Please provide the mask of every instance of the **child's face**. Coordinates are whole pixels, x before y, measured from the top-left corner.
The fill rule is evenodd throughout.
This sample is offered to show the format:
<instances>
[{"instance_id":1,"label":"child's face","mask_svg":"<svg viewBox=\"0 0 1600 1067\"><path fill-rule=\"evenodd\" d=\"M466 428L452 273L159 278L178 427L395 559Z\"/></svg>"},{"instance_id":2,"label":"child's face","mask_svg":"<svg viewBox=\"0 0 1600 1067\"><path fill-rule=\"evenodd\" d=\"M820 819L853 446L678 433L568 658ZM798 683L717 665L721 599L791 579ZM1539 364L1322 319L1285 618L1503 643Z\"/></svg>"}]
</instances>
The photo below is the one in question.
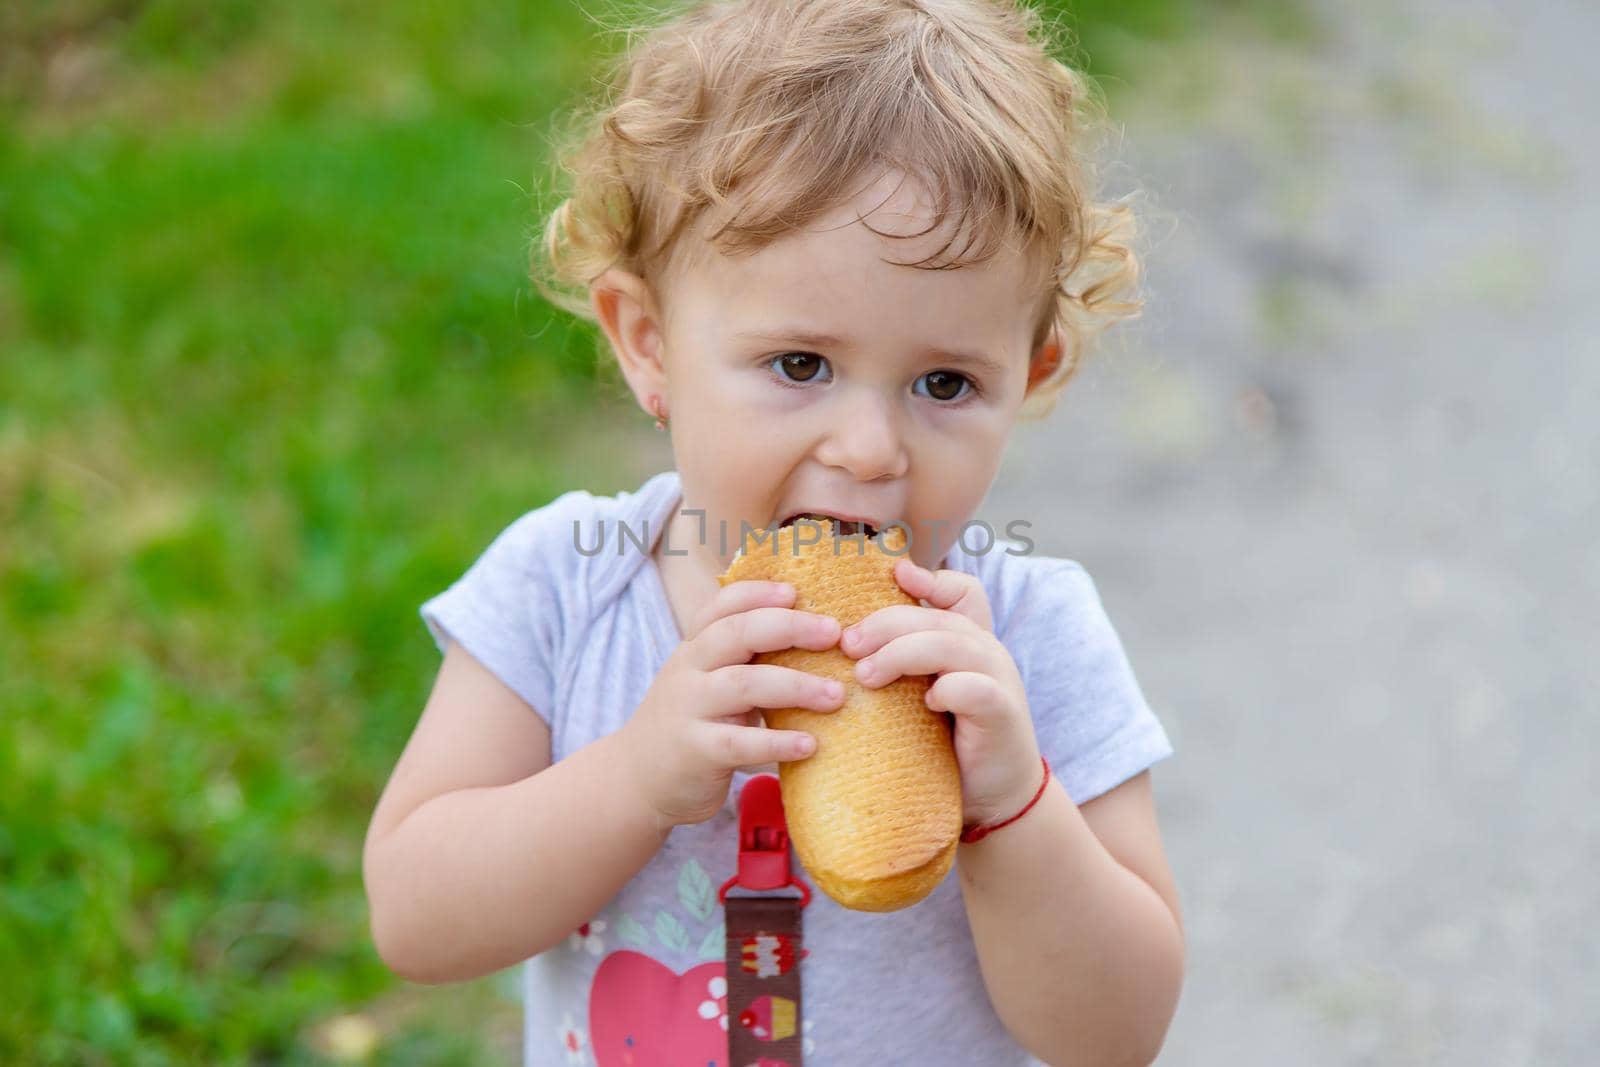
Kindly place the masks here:
<instances>
[{"instance_id":1,"label":"child's face","mask_svg":"<svg viewBox=\"0 0 1600 1067\"><path fill-rule=\"evenodd\" d=\"M709 545L684 547L718 570L738 548L740 523L765 527L805 511L866 520L880 529L895 519L908 525L915 561L934 568L982 501L998 468L1007 438L1031 381L1053 368L1057 352L1053 339L1036 355L1029 350L1040 294L1028 287L1022 252L1005 248L985 263L938 271L892 265L883 259L914 262L944 244L946 229L908 240L882 238L853 218L858 211L878 230L911 234L929 225L914 184L890 179L884 178L849 206L748 256L732 258L708 250L669 282L666 321L658 325L645 314L606 324L642 404L654 392L665 396L686 508L705 508ZM975 550L988 542L976 529L964 541ZM718 522L727 523L727 551L718 543Z\"/></svg>"}]
</instances>

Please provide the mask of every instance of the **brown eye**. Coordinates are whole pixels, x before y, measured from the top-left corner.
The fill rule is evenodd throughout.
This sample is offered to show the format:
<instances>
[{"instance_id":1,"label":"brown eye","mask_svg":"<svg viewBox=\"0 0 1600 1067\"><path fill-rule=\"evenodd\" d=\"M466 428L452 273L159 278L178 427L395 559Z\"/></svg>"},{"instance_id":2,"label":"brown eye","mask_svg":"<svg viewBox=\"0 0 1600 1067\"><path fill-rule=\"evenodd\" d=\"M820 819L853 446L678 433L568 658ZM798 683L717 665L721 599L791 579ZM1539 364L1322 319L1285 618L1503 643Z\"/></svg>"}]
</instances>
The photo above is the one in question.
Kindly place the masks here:
<instances>
[{"instance_id":1,"label":"brown eye","mask_svg":"<svg viewBox=\"0 0 1600 1067\"><path fill-rule=\"evenodd\" d=\"M927 382L927 395L934 399L945 401L956 399L963 395L970 382L964 375L943 371L935 371L927 374L921 380Z\"/></svg>"},{"instance_id":2,"label":"brown eye","mask_svg":"<svg viewBox=\"0 0 1600 1067\"><path fill-rule=\"evenodd\" d=\"M787 379L797 382L811 381L820 373L826 362L821 357L813 353L795 352L784 354L774 358L773 364L780 368L780 373Z\"/></svg>"}]
</instances>

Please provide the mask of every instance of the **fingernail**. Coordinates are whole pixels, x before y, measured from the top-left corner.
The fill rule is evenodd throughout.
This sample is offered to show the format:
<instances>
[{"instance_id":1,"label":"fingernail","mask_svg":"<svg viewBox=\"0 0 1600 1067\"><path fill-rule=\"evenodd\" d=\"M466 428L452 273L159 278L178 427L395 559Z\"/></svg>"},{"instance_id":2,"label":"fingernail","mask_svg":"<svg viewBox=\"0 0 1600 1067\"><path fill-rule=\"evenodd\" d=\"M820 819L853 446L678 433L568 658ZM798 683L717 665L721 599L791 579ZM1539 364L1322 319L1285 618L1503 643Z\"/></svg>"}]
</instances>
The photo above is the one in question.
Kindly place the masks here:
<instances>
[{"instance_id":1,"label":"fingernail","mask_svg":"<svg viewBox=\"0 0 1600 1067\"><path fill-rule=\"evenodd\" d=\"M870 680L875 671L875 666L871 660L863 660L857 663L855 670L857 676L861 681L866 682Z\"/></svg>"},{"instance_id":2,"label":"fingernail","mask_svg":"<svg viewBox=\"0 0 1600 1067\"><path fill-rule=\"evenodd\" d=\"M837 700L841 698L844 692L842 684L835 680L830 679L823 684L824 696L830 700Z\"/></svg>"}]
</instances>

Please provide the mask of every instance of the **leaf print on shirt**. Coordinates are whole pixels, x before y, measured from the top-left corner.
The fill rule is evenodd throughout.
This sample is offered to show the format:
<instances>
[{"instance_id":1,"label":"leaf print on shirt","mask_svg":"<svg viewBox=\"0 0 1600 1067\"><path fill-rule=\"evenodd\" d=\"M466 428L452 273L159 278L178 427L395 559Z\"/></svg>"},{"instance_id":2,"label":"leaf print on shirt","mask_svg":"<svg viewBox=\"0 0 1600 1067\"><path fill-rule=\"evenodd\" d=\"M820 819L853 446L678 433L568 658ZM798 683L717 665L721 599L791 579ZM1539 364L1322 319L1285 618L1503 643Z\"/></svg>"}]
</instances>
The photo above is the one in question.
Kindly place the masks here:
<instances>
[{"instance_id":1,"label":"leaf print on shirt","mask_svg":"<svg viewBox=\"0 0 1600 1067\"><path fill-rule=\"evenodd\" d=\"M686 911L702 922L711 920L717 903L715 891L710 878L697 860L690 857L681 869L677 885L678 898Z\"/></svg>"},{"instance_id":2,"label":"leaf print on shirt","mask_svg":"<svg viewBox=\"0 0 1600 1067\"><path fill-rule=\"evenodd\" d=\"M676 887L677 901L695 924L693 929L671 912L663 909L658 912L652 925L659 944L674 952L691 955L699 960L720 960L724 958L724 924L713 881L699 862L692 857L681 866ZM617 920L617 935L622 942L646 952L653 946L648 927L631 915L623 912ZM587 948L594 953L593 931L581 931L570 938L574 949ZM700 923L711 924L702 936L697 929ZM696 935L701 939L695 944Z\"/></svg>"},{"instance_id":3,"label":"leaf print on shirt","mask_svg":"<svg viewBox=\"0 0 1600 1067\"><path fill-rule=\"evenodd\" d=\"M726 959L726 942L725 927L722 923L709 929L698 950L697 957L701 959Z\"/></svg>"},{"instance_id":4,"label":"leaf print on shirt","mask_svg":"<svg viewBox=\"0 0 1600 1067\"><path fill-rule=\"evenodd\" d=\"M655 924L656 933L661 942L668 948L680 953L688 951L688 936L681 922L672 914L664 910L657 913Z\"/></svg>"},{"instance_id":5,"label":"leaf print on shirt","mask_svg":"<svg viewBox=\"0 0 1600 1067\"><path fill-rule=\"evenodd\" d=\"M645 927L630 915L623 913L618 924L620 937L626 942L641 949L648 949L650 945L650 937Z\"/></svg>"}]
</instances>

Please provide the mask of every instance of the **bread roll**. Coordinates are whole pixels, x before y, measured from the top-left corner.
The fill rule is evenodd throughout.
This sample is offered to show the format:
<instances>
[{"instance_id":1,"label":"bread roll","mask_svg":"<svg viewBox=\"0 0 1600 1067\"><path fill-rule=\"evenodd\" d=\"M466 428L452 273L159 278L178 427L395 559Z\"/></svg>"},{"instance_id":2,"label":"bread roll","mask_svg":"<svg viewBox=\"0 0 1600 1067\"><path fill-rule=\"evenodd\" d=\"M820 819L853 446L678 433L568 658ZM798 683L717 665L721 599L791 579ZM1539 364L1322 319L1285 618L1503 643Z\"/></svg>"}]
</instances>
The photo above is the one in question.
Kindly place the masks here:
<instances>
[{"instance_id":1,"label":"bread roll","mask_svg":"<svg viewBox=\"0 0 1600 1067\"><path fill-rule=\"evenodd\" d=\"M821 652L795 648L756 655L753 662L778 664L841 681L846 701L833 713L794 708L762 711L768 727L811 732L819 742L813 756L779 764L780 785L791 841L814 885L846 908L892 912L925 897L950 871L961 829L962 801L950 717L926 707L927 676L903 677L882 688L865 689L854 678L855 661L835 647ZM793 583L797 591L795 608L832 616L846 628L886 605L919 603L897 585L893 575L894 560L905 553L905 530L893 527L882 534L883 548L872 537L835 534L828 520L805 520L776 531L754 530L718 583L752 579Z\"/></svg>"}]
</instances>

